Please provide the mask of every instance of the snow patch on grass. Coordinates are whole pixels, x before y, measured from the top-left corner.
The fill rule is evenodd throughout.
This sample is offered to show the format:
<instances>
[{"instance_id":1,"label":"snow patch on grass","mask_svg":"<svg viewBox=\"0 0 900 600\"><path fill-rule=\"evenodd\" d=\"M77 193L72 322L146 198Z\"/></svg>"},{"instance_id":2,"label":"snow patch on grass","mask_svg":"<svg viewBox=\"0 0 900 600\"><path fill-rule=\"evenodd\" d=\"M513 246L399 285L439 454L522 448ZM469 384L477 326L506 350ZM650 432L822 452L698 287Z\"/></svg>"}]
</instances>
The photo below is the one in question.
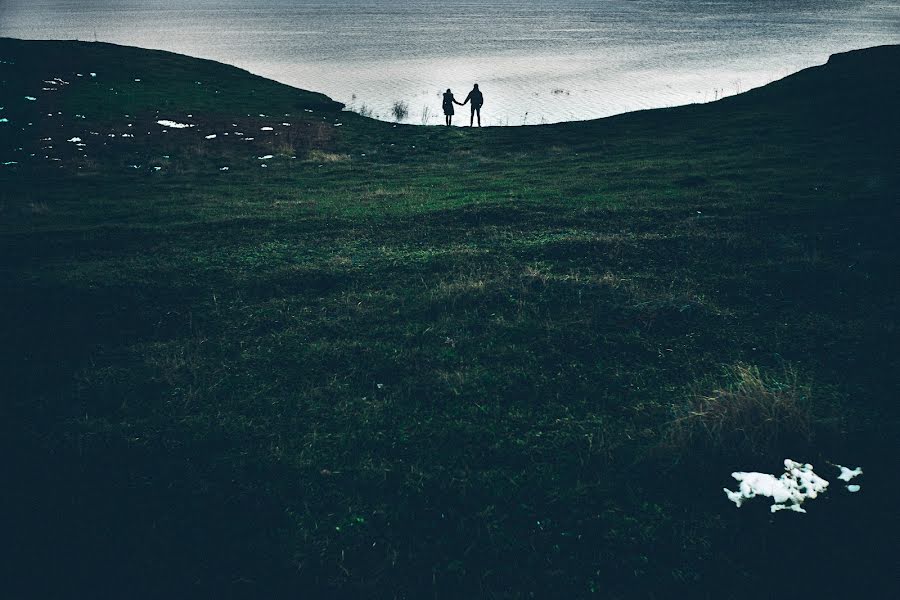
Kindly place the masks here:
<instances>
[{"instance_id":1,"label":"snow patch on grass","mask_svg":"<svg viewBox=\"0 0 900 600\"><path fill-rule=\"evenodd\" d=\"M194 124L187 124L179 123L171 120L167 120L157 120L156 123L162 126L170 128L178 129L194 127Z\"/></svg>"},{"instance_id":2,"label":"snow patch on grass","mask_svg":"<svg viewBox=\"0 0 900 600\"><path fill-rule=\"evenodd\" d=\"M840 469L840 474L837 478L843 481L848 482L855 477L863 473L862 469L858 467L852 470L846 467L837 464L833 465Z\"/></svg>"},{"instance_id":3,"label":"snow patch on grass","mask_svg":"<svg viewBox=\"0 0 900 600\"><path fill-rule=\"evenodd\" d=\"M743 502L758 495L772 498L773 504L769 507L772 513L782 510L789 510L802 513L806 512L801 505L806 499L814 499L829 487L829 482L814 473L812 464L800 464L790 459L784 459L785 472L777 480L774 475L756 472L733 472L732 477L740 483L738 491L723 488L729 500L733 501L737 507L741 507ZM861 467L851 469L838 465L833 465L841 471L837 479L847 482L863 473ZM859 485L852 484L845 487L850 493L857 493L860 489Z\"/></svg>"},{"instance_id":4,"label":"snow patch on grass","mask_svg":"<svg viewBox=\"0 0 900 600\"><path fill-rule=\"evenodd\" d=\"M778 478L770 474L755 472L733 472L732 477L740 483L738 491L724 490L729 500L733 501L737 507L741 507L743 502L758 495L772 498L773 502L770 508L772 513L782 510L791 510L797 512L806 512L801 505L806 499L814 499L829 486L829 482L814 473L812 464L802 464L789 459L784 460L785 473Z\"/></svg>"}]
</instances>

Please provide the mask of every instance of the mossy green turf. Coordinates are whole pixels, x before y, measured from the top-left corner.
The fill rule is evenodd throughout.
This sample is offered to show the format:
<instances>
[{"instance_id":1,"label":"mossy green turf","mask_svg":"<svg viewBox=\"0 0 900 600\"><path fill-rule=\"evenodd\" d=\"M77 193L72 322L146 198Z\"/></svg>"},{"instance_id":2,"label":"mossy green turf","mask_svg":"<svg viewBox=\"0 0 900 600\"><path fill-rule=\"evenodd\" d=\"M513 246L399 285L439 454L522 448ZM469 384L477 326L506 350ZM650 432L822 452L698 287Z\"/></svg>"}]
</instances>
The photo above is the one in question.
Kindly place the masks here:
<instances>
[{"instance_id":1,"label":"mossy green turf","mask_svg":"<svg viewBox=\"0 0 900 600\"><path fill-rule=\"evenodd\" d=\"M713 104L640 112L598 121L483 130L393 125L342 112L338 103L213 62L108 44L1 40L0 49L0 155L0 175L0 367L2 371L4 578L12 597L234 596L315 598L736 597L779 597L792 590L850 591L870 598L892 581L896 482L898 306L898 46L835 55L827 65ZM813 434L785 431L766 446L704 440L671 444L666 433L691 396L728 385L726 367L755 365L775 381L791 369L809 390ZM812 462L833 486L803 514L770 514L763 498L737 511L722 492L734 470L778 472L785 457ZM828 460L865 468L860 494L846 494ZM192 129L162 131L158 118L198 124Z\"/></svg>"}]
</instances>

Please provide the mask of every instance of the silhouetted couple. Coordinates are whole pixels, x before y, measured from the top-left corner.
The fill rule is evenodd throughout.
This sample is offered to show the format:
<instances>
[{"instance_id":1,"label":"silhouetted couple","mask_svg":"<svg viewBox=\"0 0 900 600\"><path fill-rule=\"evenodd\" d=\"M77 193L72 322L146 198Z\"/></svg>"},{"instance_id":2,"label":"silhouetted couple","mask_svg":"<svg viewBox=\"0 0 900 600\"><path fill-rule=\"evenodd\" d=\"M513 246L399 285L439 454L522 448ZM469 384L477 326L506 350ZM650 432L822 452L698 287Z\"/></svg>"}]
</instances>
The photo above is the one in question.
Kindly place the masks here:
<instances>
[{"instance_id":1,"label":"silhouetted couple","mask_svg":"<svg viewBox=\"0 0 900 600\"><path fill-rule=\"evenodd\" d=\"M443 109L445 116L446 125L450 127L454 113L454 104L462 106L471 102L471 107L470 128L473 124L477 115L478 126L481 127L480 118L480 110L483 104L483 96L479 89L478 84L474 84L474 86L465 99L463 103L456 101L449 87L443 95Z\"/></svg>"}]
</instances>

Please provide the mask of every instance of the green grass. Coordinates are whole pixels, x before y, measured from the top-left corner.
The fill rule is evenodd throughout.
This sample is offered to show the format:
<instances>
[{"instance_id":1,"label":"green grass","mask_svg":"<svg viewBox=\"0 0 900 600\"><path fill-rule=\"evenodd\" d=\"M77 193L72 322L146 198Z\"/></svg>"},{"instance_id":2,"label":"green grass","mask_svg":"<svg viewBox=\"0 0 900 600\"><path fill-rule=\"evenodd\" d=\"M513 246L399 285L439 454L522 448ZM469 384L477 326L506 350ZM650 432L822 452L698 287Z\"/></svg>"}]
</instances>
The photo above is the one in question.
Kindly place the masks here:
<instances>
[{"instance_id":1,"label":"green grass","mask_svg":"<svg viewBox=\"0 0 900 600\"><path fill-rule=\"evenodd\" d=\"M640 112L592 122L476 130L392 125L342 111L338 103L208 61L102 43L0 41L0 164L0 207L0 347L6 536L9 597L135 596L354 598L743 597L753 585L767 598L802 589L870 595L893 580L895 468L891 448L898 434L897 276L898 122L897 46L850 53L761 89L706 105ZM778 471L785 457L812 462L833 485L805 514L771 514L761 499L737 511L722 492L734 470ZM826 461L865 468L861 494L844 494ZM710 410L703 398L740 398L737 416L702 422L684 416ZM196 123L195 129L161 131L157 118ZM72 83L50 93L40 81L58 76ZM788 412L768 412L786 397ZM64 139L84 138L84 152Z\"/></svg>"}]
</instances>

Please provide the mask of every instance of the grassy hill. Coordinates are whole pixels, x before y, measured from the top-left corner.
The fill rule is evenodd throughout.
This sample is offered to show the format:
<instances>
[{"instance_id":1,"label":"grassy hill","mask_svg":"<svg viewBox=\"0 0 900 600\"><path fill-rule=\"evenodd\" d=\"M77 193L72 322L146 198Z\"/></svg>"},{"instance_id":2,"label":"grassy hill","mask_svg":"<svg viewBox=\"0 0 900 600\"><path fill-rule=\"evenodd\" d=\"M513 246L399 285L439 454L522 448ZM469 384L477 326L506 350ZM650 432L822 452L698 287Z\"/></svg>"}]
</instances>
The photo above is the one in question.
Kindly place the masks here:
<instances>
[{"instance_id":1,"label":"grassy hill","mask_svg":"<svg viewBox=\"0 0 900 600\"><path fill-rule=\"evenodd\" d=\"M348 113L336 102L209 61L104 43L0 41L0 375L4 537L7 597L546 598L785 597L800 590L879 597L893 581L898 413L898 124L900 47L881 47L833 56L828 64L716 103L634 113L591 122L475 130L382 123ZM770 513L764 498L736 510L722 492L736 470L779 473L786 457L811 462L833 485L802 514ZM865 468L861 493L848 494L828 461Z\"/></svg>"}]
</instances>

